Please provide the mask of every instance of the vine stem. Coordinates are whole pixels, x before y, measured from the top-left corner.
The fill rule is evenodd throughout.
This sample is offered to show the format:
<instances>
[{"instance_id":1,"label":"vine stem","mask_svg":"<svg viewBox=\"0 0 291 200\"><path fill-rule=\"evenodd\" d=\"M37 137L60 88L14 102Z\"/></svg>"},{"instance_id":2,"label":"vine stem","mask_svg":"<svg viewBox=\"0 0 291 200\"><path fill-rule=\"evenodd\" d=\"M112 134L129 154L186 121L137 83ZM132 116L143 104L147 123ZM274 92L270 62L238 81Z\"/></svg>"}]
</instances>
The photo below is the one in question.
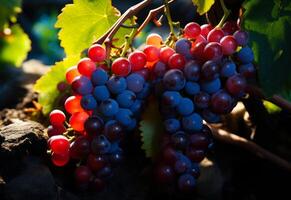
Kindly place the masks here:
<instances>
[{"instance_id":1,"label":"vine stem","mask_svg":"<svg viewBox=\"0 0 291 200\"><path fill-rule=\"evenodd\" d=\"M220 3L223 10L224 14L222 18L217 26L218 27L222 28L220 27L222 27L224 23L227 19L230 13L230 12L229 8L228 10L224 2L224 0L220 0Z\"/></svg>"},{"instance_id":2,"label":"vine stem","mask_svg":"<svg viewBox=\"0 0 291 200\"><path fill-rule=\"evenodd\" d=\"M175 35L173 23L170 11L169 2L168 0L164 0L164 4L165 8L164 7L165 12L165 16L166 15L170 30L170 35L171 33L173 37L177 37Z\"/></svg>"},{"instance_id":3,"label":"vine stem","mask_svg":"<svg viewBox=\"0 0 291 200\"><path fill-rule=\"evenodd\" d=\"M283 159L253 142L246 139L235 134L229 132L220 128L218 128L208 124L211 127L213 135L214 138L222 142L235 145L243 148L249 151L259 157L263 159L265 159L277 165L286 170L291 172L291 163Z\"/></svg>"},{"instance_id":4,"label":"vine stem","mask_svg":"<svg viewBox=\"0 0 291 200\"><path fill-rule=\"evenodd\" d=\"M133 40L135 36L137 31L137 27L135 28L133 28L133 29L130 34L131 35L127 35L126 37L126 41L124 47L122 51L121 56L122 57L126 56L126 54L129 48L131 48L132 44L131 46ZM132 17L132 22L134 25L134 17Z\"/></svg>"}]
</instances>

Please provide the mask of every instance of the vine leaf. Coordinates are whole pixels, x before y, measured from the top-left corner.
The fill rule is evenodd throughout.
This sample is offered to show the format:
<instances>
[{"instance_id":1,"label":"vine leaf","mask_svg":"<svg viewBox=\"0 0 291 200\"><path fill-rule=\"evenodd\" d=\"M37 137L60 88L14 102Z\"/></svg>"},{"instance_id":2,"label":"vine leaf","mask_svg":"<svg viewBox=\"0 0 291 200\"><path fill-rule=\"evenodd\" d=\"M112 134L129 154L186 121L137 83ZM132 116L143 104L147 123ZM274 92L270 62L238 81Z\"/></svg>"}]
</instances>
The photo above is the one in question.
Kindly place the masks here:
<instances>
[{"instance_id":1,"label":"vine leaf","mask_svg":"<svg viewBox=\"0 0 291 200\"><path fill-rule=\"evenodd\" d=\"M214 4L215 0L192 0L193 3L196 7L197 5L197 12L201 15L202 15L209 11L213 4Z\"/></svg>"},{"instance_id":2,"label":"vine leaf","mask_svg":"<svg viewBox=\"0 0 291 200\"><path fill-rule=\"evenodd\" d=\"M4 28L6 24L7 25L9 21L14 22L16 22L16 15L21 12L21 0L3 0L5 1L1 1L0 6L0 30L1 32Z\"/></svg>"},{"instance_id":3,"label":"vine leaf","mask_svg":"<svg viewBox=\"0 0 291 200\"><path fill-rule=\"evenodd\" d=\"M9 28L11 32L10 34L5 35L2 37L0 37L0 50L1 48L0 55L0 63L12 65L10 66L17 66L19 67L26 58L28 53L31 49L31 42L28 36L24 32L22 28L18 25L14 25Z\"/></svg>"},{"instance_id":4,"label":"vine leaf","mask_svg":"<svg viewBox=\"0 0 291 200\"><path fill-rule=\"evenodd\" d=\"M276 94L280 95L290 101L291 99L291 76L290 60L291 54L291 37L289 37L291 34L291 1L286 1L272 0L268 1L260 0L249 0L244 5L245 10L242 27L250 33L250 43L254 52L256 61L259 65L258 70L258 76L260 85L265 95L270 96Z\"/></svg>"},{"instance_id":5,"label":"vine leaf","mask_svg":"<svg viewBox=\"0 0 291 200\"><path fill-rule=\"evenodd\" d=\"M143 144L142 143L142 148L145 152L147 158L148 157L155 158L159 151L159 139L161 135L163 132L163 124L160 113L159 114L159 109L157 101L153 99L150 99L147 108L144 112L142 116L142 120L140 124L139 130L141 131L142 140Z\"/></svg>"},{"instance_id":6,"label":"vine leaf","mask_svg":"<svg viewBox=\"0 0 291 200\"><path fill-rule=\"evenodd\" d=\"M68 56L78 54L91 45L95 41L105 33L116 21L120 17L120 12L116 8L111 5L111 0L100 0L96 1L88 0L73 0L74 3L66 5L62 12L59 16L56 24L56 28L61 28L59 34L59 38L61 41L61 45L65 50L65 51ZM116 41L117 45L121 45L124 41L123 39L126 34L130 33L130 29L120 28L116 35L115 35L119 40Z\"/></svg>"},{"instance_id":7,"label":"vine leaf","mask_svg":"<svg viewBox=\"0 0 291 200\"><path fill-rule=\"evenodd\" d=\"M54 107L55 101L57 97L58 97L60 93L57 89L57 84L62 81L65 81L65 73L68 68L76 64L80 58L79 56L71 56L73 57L68 57L62 61L58 62L52 67L51 67L49 71L38 80L34 86L34 90L39 93L38 101L42 106L42 110L44 114L48 114Z\"/></svg>"}]
</instances>

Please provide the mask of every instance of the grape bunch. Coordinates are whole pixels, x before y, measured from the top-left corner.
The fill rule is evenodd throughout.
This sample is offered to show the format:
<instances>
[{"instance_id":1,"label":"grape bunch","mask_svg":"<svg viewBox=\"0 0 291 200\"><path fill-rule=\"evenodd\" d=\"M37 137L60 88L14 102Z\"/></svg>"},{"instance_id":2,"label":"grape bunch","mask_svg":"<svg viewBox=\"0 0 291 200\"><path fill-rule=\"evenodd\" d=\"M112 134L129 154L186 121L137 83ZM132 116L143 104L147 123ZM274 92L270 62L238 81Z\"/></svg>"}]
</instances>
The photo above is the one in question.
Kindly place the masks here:
<instances>
[{"instance_id":1,"label":"grape bunch","mask_svg":"<svg viewBox=\"0 0 291 200\"><path fill-rule=\"evenodd\" d=\"M221 28L213 28L208 24L201 26L195 22L191 22L184 27L183 34L174 44L173 48L166 46L159 49L159 60L154 64L152 72L155 79L155 93L159 100L160 108L160 112L164 121L164 132L161 143L161 153L159 161L156 165L155 176L158 182L170 185L174 185L182 191L192 191L195 187L197 178L199 177L199 164L204 158L207 152L213 145L210 128L203 124L203 120L209 123L215 123L219 122L221 116L230 112L235 106L240 98L244 96L247 84L246 79L255 76L255 69L253 64L254 56L252 50L247 46L248 40L248 34L244 31L239 29L239 27L236 23L228 22Z\"/></svg>"},{"instance_id":2,"label":"grape bunch","mask_svg":"<svg viewBox=\"0 0 291 200\"><path fill-rule=\"evenodd\" d=\"M53 110L50 114L50 125L48 129L49 138L48 142L51 153L52 162L57 166L65 166L70 160L78 162L78 166L75 171L75 179L78 186L83 189L90 187L99 190L103 189L106 182L113 175L113 168L121 162L124 155L121 147L121 143L125 136L136 129L149 96L154 96L159 104L159 111L162 117L164 130L161 137L159 159L155 164L154 177L158 183L168 186L173 186L184 192L193 191L200 173L199 165L213 145L211 129L203 122L214 123L219 122L222 115L229 113L246 93L247 79L255 76L254 57L252 50L248 45L248 33L244 31L234 22L226 22L221 29L207 24L201 26L194 22L187 24L177 39L170 42L164 42L161 36L157 34L149 34L142 50L135 50L124 57L110 57L101 45L95 44L88 49L87 57L81 59L77 65L68 69L66 73L66 80L69 85L69 92L70 96L65 99L62 110ZM59 91L64 91L66 84L58 84Z\"/></svg>"},{"instance_id":3,"label":"grape bunch","mask_svg":"<svg viewBox=\"0 0 291 200\"><path fill-rule=\"evenodd\" d=\"M130 54L128 58L119 58L113 61L110 72L104 63L106 56L106 51L101 45L95 44L88 49L88 57L81 59L77 65L68 69L66 73L66 79L71 89L70 96L65 100L64 107L66 113L69 117L66 123L66 115L61 110L53 110L50 114L50 125L48 129L48 134L50 138L48 142L51 153L52 162L57 166L65 166L70 160L74 160L80 163L75 172L76 185L82 189L90 187L100 190L103 188L105 183L112 174L112 169L122 161L123 153L120 143L126 134L130 133L136 127L146 99L150 92L151 85L147 80L147 69L144 68L147 61L146 55L140 51L136 51ZM73 138L71 143L69 137ZM64 125L68 125L67 129Z\"/></svg>"}]
</instances>

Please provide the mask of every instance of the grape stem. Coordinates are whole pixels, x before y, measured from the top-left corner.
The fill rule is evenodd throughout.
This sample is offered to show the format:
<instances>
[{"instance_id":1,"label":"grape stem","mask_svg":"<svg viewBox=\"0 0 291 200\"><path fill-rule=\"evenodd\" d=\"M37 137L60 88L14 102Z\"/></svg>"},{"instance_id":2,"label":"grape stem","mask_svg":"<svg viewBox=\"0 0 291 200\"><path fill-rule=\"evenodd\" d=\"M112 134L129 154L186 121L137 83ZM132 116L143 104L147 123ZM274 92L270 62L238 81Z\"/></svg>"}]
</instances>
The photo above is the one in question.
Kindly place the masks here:
<instances>
[{"instance_id":1,"label":"grape stem","mask_svg":"<svg viewBox=\"0 0 291 200\"><path fill-rule=\"evenodd\" d=\"M249 151L259 157L263 159L265 159L277 165L286 170L291 172L291 163L278 156L267 150L258 145L252 141L246 139L237 135L220 128L208 124L208 126L210 126L212 130L213 136L215 139L225 143L232 144L243 148Z\"/></svg>"},{"instance_id":2,"label":"grape stem","mask_svg":"<svg viewBox=\"0 0 291 200\"><path fill-rule=\"evenodd\" d=\"M228 10L224 2L224 0L220 0L220 3L223 10L224 14L222 18L217 26L218 27L222 28L220 27L222 27L224 23L227 19L230 13L230 12L229 8Z\"/></svg>"},{"instance_id":3,"label":"grape stem","mask_svg":"<svg viewBox=\"0 0 291 200\"><path fill-rule=\"evenodd\" d=\"M169 2L168 0L164 0L164 7L165 5L164 11L167 18L168 23L169 25L171 38L174 38L172 39L176 38L174 30L174 27L170 11Z\"/></svg>"},{"instance_id":4,"label":"grape stem","mask_svg":"<svg viewBox=\"0 0 291 200\"><path fill-rule=\"evenodd\" d=\"M138 26L137 28L137 25L135 29L134 27L133 29L130 34L131 35L126 35L125 37L126 41L123 48L121 55L121 57L127 56L126 55L126 54L128 50L128 49L132 47L132 45L131 45L134 38L136 34ZM131 20L134 26L135 21L133 16L131 19Z\"/></svg>"}]
</instances>

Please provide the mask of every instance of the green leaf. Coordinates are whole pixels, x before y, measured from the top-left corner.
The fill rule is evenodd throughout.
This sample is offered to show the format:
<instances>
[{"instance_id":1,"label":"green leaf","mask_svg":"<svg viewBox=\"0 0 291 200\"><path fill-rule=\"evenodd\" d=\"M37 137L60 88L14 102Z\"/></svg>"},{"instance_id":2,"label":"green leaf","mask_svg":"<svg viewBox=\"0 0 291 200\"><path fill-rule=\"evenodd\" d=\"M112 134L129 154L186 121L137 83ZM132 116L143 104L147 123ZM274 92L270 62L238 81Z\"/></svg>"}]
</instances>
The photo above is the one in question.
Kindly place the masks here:
<instances>
[{"instance_id":1,"label":"green leaf","mask_svg":"<svg viewBox=\"0 0 291 200\"><path fill-rule=\"evenodd\" d=\"M39 93L38 102L42 105L43 109L42 110L44 114L48 114L54 107L55 101L59 95L60 94L58 90L57 89L57 84L60 82L65 81L65 73L68 68L75 65L81 57L77 56L72 56L74 57L69 57L60 62L58 62L44 75L38 80L34 86L34 91L38 92Z\"/></svg>"},{"instance_id":2,"label":"green leaf","mask_svg":"<svg viewBox=\"0 0 291 200\"><path fill-rule=\"evenodd\" d=\"M110 0L100 0L96 1L90 0L73 0L74 4L69 4L63 9L61 14L58 16L58 20L56 24L56 27L61 29L59 33L59 38L61 41L61 46L64 47L65 51L67 55L71 55L78 54L91 45L95 41L105 33L115 22L119 17L120 13L117 9L113 7ZM126 34L130 33L130 29L121 28L116 35L116 38L118 38L117 45L123 44L124 40L123 38Z\"/></svg>"},{"instance_id":3,"label":"green leaf","mask_svg":"<svg viewBox=\"0 0 291 200\"><path fill-rule=\"evenodd\" d=\"M4 27L9 21L14 22L16 21L16 15L21 12L21 0L1 0L0 7L0 33L4 28Z\"/></svg>"},{"instance_id":4,"label":"green leaf","mask_svg":"<svg viewBox=\"0 0 291 200\"><path fill-rule=\"evenodd\" d=\"M193 3L196 7L197 5L197 12L201 15L202 15L209 11L213 4L214 4L215 0L192 0Z\"/></svg>"},{"instance_id":5,"label":"green leaf","mask_svg":"<svg viewBox=\"0 0 291 200\"><path fill-rule=\"evenodd\" d=\"M22 28L18 25L13 25L10 29L10 33L1 37L0 38L0 63L9 64L13 66L20 66L25 59L26 59L27 55L31 48L31 42L28 36L23 32Z\"/></svg>"},{"instance_id":6,"label":"green leaf","mask_svg":"<svg viewBox=\"0 0 291 200\"><path fill-rule=\"evenodd\" d=\"M244 5L245 11L242 27L250 33L250 43L253 49L255 55L255 59L258 64L258 76L260 85L267 96L271 96L277 94L291 101L290 95L291 87L291 69L290 65L291 49L291 2L286 0L271 0L267 1L261 0L249 0Z\"/></svg>"},{"instance_id":7,"label":"green leaf","mask_svg":"<svg viewBox=\"0 0 291 200\"><path fill-rule=\"evenodd\" d=\"M273 114L280 112L281 112L282 109L276 105L268 101L264 100L263 99L263 103L268 112L268 113Z\"/></svg>"},{"instance_id":8,"label":"green leaf","mask_svg":"<svg viewBox=\"0 0 291 200\"><path fill-rule=\"evenodd\" d=\"M152 99L151 99L145 111L142 116L142 120L140 124L139 130L141 131L142 140L143 144L142 145L142 149L145 150L145 153L147 157L155 158L159 151L159 139L163 132L163 128L162 124L163 124L159 111L158 103Z\"/></svg>"}]
</instances>

